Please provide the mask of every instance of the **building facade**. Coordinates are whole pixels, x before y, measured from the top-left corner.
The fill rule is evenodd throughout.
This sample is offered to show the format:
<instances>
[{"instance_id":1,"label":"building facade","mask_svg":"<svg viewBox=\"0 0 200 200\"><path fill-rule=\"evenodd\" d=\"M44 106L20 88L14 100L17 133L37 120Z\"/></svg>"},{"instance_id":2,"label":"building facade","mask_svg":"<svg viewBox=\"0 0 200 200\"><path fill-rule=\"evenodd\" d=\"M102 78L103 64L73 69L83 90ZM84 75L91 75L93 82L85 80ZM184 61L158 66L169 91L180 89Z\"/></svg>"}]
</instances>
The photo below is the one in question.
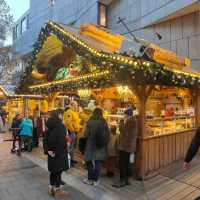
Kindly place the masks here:
<instances>
[{"instance_id":1,"label":"building facade","mask_svg":"<svg viewBox=\"0 0 200 200\"><path fill-rule=\"evenodd\" d=\"M200 70L200 13L199 15L200 7L200 1L198 0L131 0L118 0L120 1L115 1L109 6L107 20L108 24L108 28L114 31L124 35L131 36L127 31L122 24L117 23L119 17L124 18L126 23L130 29L135 35L159 44L161 47L169 49L176 52L178 55L189 57L192 61L192 65L195 69ZM161 37L162 38L157 38L157 32Z\"/></svg>"},{"instance_id":2,"label":"building facade","mask_svg":"<svg viewBox=\"0 0 200 200\"><path fill-rule=\"evenodd\" d=\"M21 63L22 69L27 57L31 51L42 26L49 20L53 20L65 24L72 24L78 27L82 23L94 23L104 26L113 31L130 37L130 33L125 28L119 21L118 17L121 17L135 35L154 42L165 48L172 50L181 55L188 57L192 60L193 65L198 71L198 66L200 66L200 16L199 11L200 5L199 0L118 0L42 0L30 0L30 8L15 24L13 28L13 58L17 61Z\"/></svg>"},{"instance_id":3,"label":"building facade","mask_svg":"<svg viewBox=\"0 0 200 200\"><path fill-rule=\"evenodd\" d=\"M20 57L24 57L29 54L33 47L34 42L36 41L39 33L41 29L48 20L53 20L65 24L73 24L78 27L82 23L87 22L96 24L98 21L98 1L96 0L42 0L44 1L38 0L30 0L30 7L28 11L14 24L13 31L13 45L14 57L16 58Z\"/></svg>"}]
</instances>

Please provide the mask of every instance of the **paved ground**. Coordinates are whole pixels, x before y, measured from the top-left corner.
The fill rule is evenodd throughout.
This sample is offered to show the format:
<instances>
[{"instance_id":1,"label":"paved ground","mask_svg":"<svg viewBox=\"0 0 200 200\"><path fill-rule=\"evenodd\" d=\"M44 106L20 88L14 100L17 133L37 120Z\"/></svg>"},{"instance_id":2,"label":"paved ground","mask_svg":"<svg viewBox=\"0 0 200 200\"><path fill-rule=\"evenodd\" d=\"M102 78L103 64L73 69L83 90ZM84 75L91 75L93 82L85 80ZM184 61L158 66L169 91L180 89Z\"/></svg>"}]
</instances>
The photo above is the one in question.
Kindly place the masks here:
<instances>
[{"instance_id":1,"label":"paved ground","mask_svg":"<svg viewBox=\"0 0 200 200\"><path fill-rule=\"evenodd\" d=\"M97 187L88 186L83 184L81 181L86 175L86 171L81 167L74 168L63 174L63 178L68 184L64 189L71 192L71 197L65 199L76 200L90 200L88 199L97 200L194 200L200 196L200 159L198 156L192 163L192 168L188 171L184 171L181 169L182 161L176 163L162 170L154 177L144 182L132 181L132 186L120 189L116 189L111 186L113 181L105 177L101 177L101 184ZM36 149L31 153L24 154L20 158L9 153L10 145L8 142L4 143L0 144L0 200L50 200L54 198L49 197L47 193L48 175L46 167L47 166L45 158L40 148Z\"/></svg>"},{"instance_id":2,"label":"paved ground","mask_svg":"<svg viewBox=\"0 0 200 200\"><path fill-rule=\"evenodd\" d=\"M0 200L47 200L56 199L49 196L47 192L48 180L48 172L43 169L36 164L35 164L24 157L19 157L10 153L9 152L9 146L6 142L5 144L0 144ZM63 188L71 193L70 197L64 199L75 200L92 200L87 197L82 193L75 189L69 186L65 186L67 187Z\"/></svg>"}]
</instances>

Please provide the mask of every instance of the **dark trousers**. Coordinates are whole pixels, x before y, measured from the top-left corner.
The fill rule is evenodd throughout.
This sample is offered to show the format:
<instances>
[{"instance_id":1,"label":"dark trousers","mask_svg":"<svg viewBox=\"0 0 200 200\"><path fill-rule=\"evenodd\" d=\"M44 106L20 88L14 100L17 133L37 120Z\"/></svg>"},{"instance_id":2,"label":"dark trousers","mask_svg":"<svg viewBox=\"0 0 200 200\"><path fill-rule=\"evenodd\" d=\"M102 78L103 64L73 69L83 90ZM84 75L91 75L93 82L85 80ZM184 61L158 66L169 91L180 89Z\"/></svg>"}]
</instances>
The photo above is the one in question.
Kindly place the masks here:
<instances>
[{"instance_id":1,"label":"dark trousers","mask_svg":"<svg viewBox=\"0 0 200 200\"><path fill-rule=\"evenodd\" d=\"M70 132L70 137L72 141L72 144L70 146L70 155L72 163L72 165L75 163L73 163L75 159L74 158L74 154L77 144L77 137L76 133L72 132L71 134Z\"/></svg>"},{"instance_id":2,"label":"dark trousers","mask_svg":"<svg viewBox=\"0 0 200 200\"><path fill-rule=\"evenodd\" d=\"M26 147L27 147L27 151L30 152L32 151L32 137L26 136L20 136L19 139L19 150L18 151L20 155L22 148L23 143L25 148Z\"/></svg>"},{"instance_id":3,"label":"dark trousers","mask_svg":"<svg viewBox=\"0 0 200 200\"><path fill-rule=\"evenodd\" d=\"M37 128L34 128L33 131L33 143L34 147L38 147L39 142L38 137Z\"/></svg>"},{"instance_id":4,"label":"dark trousers","mask_svg":"<svg viewBox=\"0 0 200 200\"><path fill-rule=\"evenodd\" d=\"M50 172L50 185L53 186L60 187L61 183L61 177L62 171L58 171L60 172Z\"/></svg>"},{"instance_id":5,"label":"dark trousers","mask_svg":"<svg viewBox=\"0 0 200 200\"><path fill-rule=\"evenodd\" d=\"M97 181L98 181L98 180L100 176L102 164L102 163L103 162L98 160L94 162L94 165L92 161L88 161L86 162L88 173L88 180Z\"/></svg>"},{"instance_id":6,"label":"dark trousers","mask_svg":"<svg viewBox=\"0 0 200 200\"><path fill-rule=\"evenodd\" d=\"M125 180L125 182L128 181L129 174L130 172L130 167L129 169L130 163L129 165L130 161L130 153L122 151L120 151L119 154L119 160L120 176L120 181L124 182Z\"/></svg>"},{"instance_id":7,"label":"dark trousers","mask_svg":"<svg viewBox=\"0 0 200 200\"><path fill-rule=\"evenodd\" d=\"M19 141L19 136L17 132L15 131L14 130L12 134L13 138L12 150L15 150L16 148L16 143L18 140L18 146L20 146Z\"/></svg>"}]
</instances>

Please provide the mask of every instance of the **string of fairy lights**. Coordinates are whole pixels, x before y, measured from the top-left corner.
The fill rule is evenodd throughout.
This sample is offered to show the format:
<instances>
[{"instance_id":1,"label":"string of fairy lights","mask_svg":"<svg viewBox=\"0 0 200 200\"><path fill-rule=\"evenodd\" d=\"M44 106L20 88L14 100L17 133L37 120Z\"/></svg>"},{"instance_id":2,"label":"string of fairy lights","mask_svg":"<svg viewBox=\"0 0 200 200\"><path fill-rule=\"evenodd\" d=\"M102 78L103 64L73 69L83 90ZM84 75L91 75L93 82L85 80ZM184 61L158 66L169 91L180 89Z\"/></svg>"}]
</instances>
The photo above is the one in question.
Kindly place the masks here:
<instances>
[{"instance_id":1,"label":"string of fairy lights","mask_svg":"<svg viewBox=\"0 0 200 200\"><path fill-rule=\"evenodd\" d=\"M136 58L134 55L127 55L123 54L101 52L95 49L79 38L71 32L65 27L61 25L54 22L48 22L41 31L39 35L38 41L35 43L31 58L29 62L25 72L21 78L20 84L18 88L18 92L21 91L25 92L29 89L35 93L42 92L51 92L59 90L63 90L67 88L86 88L91 87L96 88L101 87L105 87L111 84L119 83L124 84L129 84L131 80L139 84L150 84L171 86L188 87L200 87L200 75L196 73L191 73L167 67L155 62L152 62ZM31 76L35 60L37 59L37 55L43 47L44 43L50 35L54 35L68 47L74 49L77 54L86 58L89 58L92 62L98 66L97 72L93 72L90 74L85 75L81 75L77 77L72 77L62 81L53 81L49 83L34 85L34 80Z\"/></svg>"}]
</instances>

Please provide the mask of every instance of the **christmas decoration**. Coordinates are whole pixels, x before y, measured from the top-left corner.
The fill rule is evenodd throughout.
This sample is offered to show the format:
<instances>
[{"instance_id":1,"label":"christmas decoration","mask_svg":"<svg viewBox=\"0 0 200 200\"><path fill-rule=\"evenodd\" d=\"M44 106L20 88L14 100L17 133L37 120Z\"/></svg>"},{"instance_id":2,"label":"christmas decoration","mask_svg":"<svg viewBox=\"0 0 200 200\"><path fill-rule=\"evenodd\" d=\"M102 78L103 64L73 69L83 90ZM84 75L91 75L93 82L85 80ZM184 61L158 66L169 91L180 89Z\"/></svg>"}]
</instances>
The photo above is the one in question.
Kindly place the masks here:
<instances>
[{"instance_id":1,"label":"christmas decoration","mask_svg":"<svg viewBox=\"0 0 200 200\"><path fill-rule=\"evenodd\" d=\"M145 85L149 84L156 85L174 86L183 87L189 87L196 88L200 86L200 74L187 72L171 68L157 63L139 59L133 56L129 56L124 54L110 53L98 51L76 36L65 27L54 22L48 22L41 31L37 42L35 43L30 62L23 75L17 91L28 91L30 85L30 90L36 93L46 93L64 90L66 89L89 88L97 88L111 86L115 84L128 85L133 81L138 84ZM34 63L37 58L37 55L40 51L44 43L50 35L54 35L65 45L75 51L77 55L89 60L96 66L94 71L74 77L72 77L59 81L54 81L47 83L34 85L34 80L30 75L33 70Z\"/></svg>"}]
</instances>

